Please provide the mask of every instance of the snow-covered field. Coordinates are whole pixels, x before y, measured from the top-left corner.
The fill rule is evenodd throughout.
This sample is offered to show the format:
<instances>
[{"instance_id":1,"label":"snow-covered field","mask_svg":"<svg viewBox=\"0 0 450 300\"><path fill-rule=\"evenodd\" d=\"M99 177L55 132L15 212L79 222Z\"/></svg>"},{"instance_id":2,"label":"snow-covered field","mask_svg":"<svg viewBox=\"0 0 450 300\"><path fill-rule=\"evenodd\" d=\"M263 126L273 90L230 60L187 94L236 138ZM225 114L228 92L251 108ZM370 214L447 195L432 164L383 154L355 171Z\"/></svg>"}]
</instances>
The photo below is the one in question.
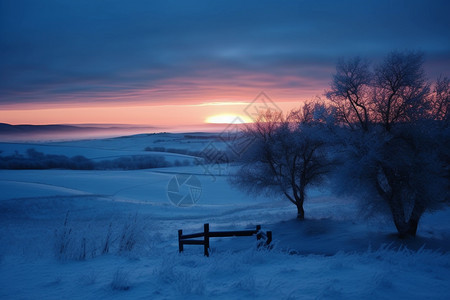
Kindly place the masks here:
<instances>
[{"instance_id":1,"label":"snow-covered field","mask_svg":"<svg viewBox=\"0 0 450 300\"><path fill-rule=\"evenodd\" d=\"M416 240L400 242L395 236L395 228L389 219L379 218L367 220L360 217L362 213L351 199L337 198L325 189L311 190L305 207L307 220L303 222L296 221L296 208L283 198L249 196L229 185L226 174L234 170L234 166L224 165L212 175L204 170L214 170L205 166L189 166L129 171L71 170L0 170L0 299L237 299L250 298L275 299L449 299L450 292L450 209L425 215L422 219ZM206 134L156 134L114 139L32 144L0 143L2 155L18 152L23 153L30 147L47 154L82 155L90 159L149 154L145 147L162 147L200 151L212 143L222 150L227 146ZM188 233L201 232L204 223L209 223L211 230L233 230L252 229L258 224L273 232L273 249L257 248L256 237L224 238L211 238L211 256L204 258L202 246L186 245L184 253L178 254L177 229ZM194 205L175 206L169 196L171 179L195 175L201 185L201 194ZM157 152L168 160L185 159L186 155L164 152ZM181 187L180 194L189 194L189 189Z\"/></svg>"}]
</instances>

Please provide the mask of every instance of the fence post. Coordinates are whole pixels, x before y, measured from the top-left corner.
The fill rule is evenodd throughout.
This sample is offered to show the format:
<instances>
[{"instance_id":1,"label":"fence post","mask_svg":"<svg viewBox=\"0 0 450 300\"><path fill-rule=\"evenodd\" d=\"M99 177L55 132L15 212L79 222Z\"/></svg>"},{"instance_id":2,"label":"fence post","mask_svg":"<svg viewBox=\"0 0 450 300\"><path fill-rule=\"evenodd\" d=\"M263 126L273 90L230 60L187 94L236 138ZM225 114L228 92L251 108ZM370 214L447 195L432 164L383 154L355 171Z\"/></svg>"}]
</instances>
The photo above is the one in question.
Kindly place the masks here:
<instances>
[{"instance_id":1,"label":"fence post","mask_svg":"<svg viewBox=\"0 0 450 300\"><path fill-rule=\"evenodd\" d=\"M204 225L204 255L208 257L209 257L209 224L207 223L205 224Z\"/></svg>"},{"instance_id":2,"label":"fence post","mask_svg":"<svg viewBox=\"0 0 450 300\"><path fill-rule=\"evenodd\" d=\"M178 230L178 237L179 247L179 251L180 253L183 252L182 234L182 230L180 230L182 229Z\"/></svg>"},{"instance_id":3,"label":"fence post","mask_svg":"<svg viewBox=\"0 0 450 300\"><path fill-rule=\"evenodd\" d=\"M272 231L267 231L267 238L266 245L269 245L272 241Z\"/></svg>"},{"instance_id":4,"label":"fence post","mask_svg":"<svg viewBox=\"0 0 450 300\"><path fill-rule=\"evenodd\" d=\"M261 235L260 231L261 229L261 225L256 225L256 234L257 240L260 240L261 239Z\"/></svg>"}]
</instances>

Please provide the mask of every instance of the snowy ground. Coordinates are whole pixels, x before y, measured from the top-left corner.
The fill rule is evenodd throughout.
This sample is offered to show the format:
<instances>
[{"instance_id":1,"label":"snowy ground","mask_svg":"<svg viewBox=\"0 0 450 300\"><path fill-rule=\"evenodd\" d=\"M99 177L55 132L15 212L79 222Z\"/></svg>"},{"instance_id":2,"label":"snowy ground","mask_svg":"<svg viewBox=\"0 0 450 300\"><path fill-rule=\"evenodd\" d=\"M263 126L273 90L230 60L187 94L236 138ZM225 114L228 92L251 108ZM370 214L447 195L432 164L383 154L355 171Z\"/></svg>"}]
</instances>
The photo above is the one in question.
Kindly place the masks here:
<instances>
[{"instance_id":1,"label":"snowy ground","mask_svg":"<svg viewBox=\"0 0 450 300\"><path fill-rule=\"evenodd\" d=\"M308 220L301 222L295 221L295 207L283 199L248 196L230 186L223 174L233 169L229 165L214 177L207 174L201 165L132 171L0 170L0 299L211 299L235 299L250 298L275 299L448 299L450 295L450 210L425 215L419 227L418 237L413 241L401 242L396 239L394 227L388 219L363 220L353 200L337 198L325 190L312 190L305 208ZM29 145L0 143L0 149L5 153L33 148L48 154L83 155L91 159L140 153L148 145L201 151L212 139L168 134L163 135L143 135L127 138ZM186 245L184 253L178 254L177 229L190 233L202 231L203 223L210 223L211 230L253 229L257 224L273 232L273 250L257 249L255 237L211 239L211 257L203 257L202 247ZM179 207L168 199L168 184L176 174L194 174L201 182L201 195L196 205ZM102 254L106 244L110 248Z\"/></svg>"}]
</instances>

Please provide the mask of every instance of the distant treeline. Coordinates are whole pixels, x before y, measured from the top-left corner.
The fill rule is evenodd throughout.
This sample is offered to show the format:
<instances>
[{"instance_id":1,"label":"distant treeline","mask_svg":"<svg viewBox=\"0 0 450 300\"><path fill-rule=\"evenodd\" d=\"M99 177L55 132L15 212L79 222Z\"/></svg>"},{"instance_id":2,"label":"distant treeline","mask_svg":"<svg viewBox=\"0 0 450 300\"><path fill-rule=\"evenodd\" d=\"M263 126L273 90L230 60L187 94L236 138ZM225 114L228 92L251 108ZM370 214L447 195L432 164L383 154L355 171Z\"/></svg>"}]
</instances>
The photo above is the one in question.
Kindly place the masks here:
<instances>
[{"instance_id":1,"label":"distant treeline","mask_svg":"<svg viewBox=\"0 0 450 300\"><path fill-rule=\"evenodd\" d=\"M236 158L232 151L226 150L222 150L217 148L210 143L211 147L206 146L202 151L192 151L187 149L167 148L159 146L155 147L146 147L143 151L155 152L159 152L172 153L192 156L198 158L197 164L201 162L213 164L222 163L228 163L235 162Z\"/></svg>"},{"instance_id":2,"label":"distant treeline","mask_svg":"<svg viewBox=\"0 0 450 300\"><path fill-rule=\"evenodd\" d=\"M159 146L155 147L147 147L144 149L145 151L154 152L162 152L179 154L192 156L199 157L201 156L201 151L191 151L187 149L167 148Z\"/></svg>"},{"instance_id":3,"label":"distant treeline","mask_svg":"<svg viewBox=\"0 0 450 300\"><path fill-rule=\"evenodd\" d=\"M177 160L174 162L168 162L163 156L157 155L144 155L126 156L110 160L95 161L79 155L71 157L60 155L45 154L34 149L28 149L24 155L17 152L11 155L5 156L0 156L0 169L11 169L15 170L28 169L60 169L83 170L131 170L155 168L190 165L192 163L188 160Z\"/></svg>"}]
</instances>

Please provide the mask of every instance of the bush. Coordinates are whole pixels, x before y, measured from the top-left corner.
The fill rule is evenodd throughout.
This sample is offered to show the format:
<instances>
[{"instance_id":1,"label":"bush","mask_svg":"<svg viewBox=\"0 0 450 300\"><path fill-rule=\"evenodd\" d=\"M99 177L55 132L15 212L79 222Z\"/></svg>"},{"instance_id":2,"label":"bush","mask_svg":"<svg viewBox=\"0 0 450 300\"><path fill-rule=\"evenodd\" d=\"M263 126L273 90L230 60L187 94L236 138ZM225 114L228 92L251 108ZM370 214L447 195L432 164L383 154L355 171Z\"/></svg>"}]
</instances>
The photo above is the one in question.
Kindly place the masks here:
<instances>
[{"instance_id":1,"label":"bush","mask_svg":"<svg viewBox=\"0 0 450 300\"><path fill-rule=\"evenodd\" d=\"M61 169L84 170L91 170L95 169L100 170L109 170L113 169L128 170L168 167L172 165L172 164L166 161L163 156L145 155L121 157L113 160L104 160L97 162L95 162L83 156L77 155L78 156L69 157L62 155L51 155L36 151L35 149L28 149L25 156L16 152L12 155L6 156L0 156L0 169L12 169L16 170L25 169Z\"/></svg>"},{"instance_id":2,"label":"bush","mask_svg":"<svg viewBox=\"0 0 450 300\"><path fill-rule=\"evenodd\" d=\"M25 156L16 152L15 154L7 156L0 156L0 169L51 169L58 168L65 169L88 170L94 169L94 163L90 160L82 156L69 157L62 155L50 155L39 152L34 149L28 149Z\"/></svg>"},{"instance_id":3,"label":"bush","mask_svg":"<svg viewBox=\"0 0 450 300\"><path fill-rule=\"evenodd\" d=\"M134 247L138 241L140 233L140 230L138 226L138 219L136 214L134 217L129 217L127 221L125 223L123 227L120 235L119 244L119 253L128 252L130 252Z\"/></svg>"},{"instance_id":4,"label":"bush","mask_svg":"<svg viewBox=\"0 0 450 300\"><path fill-rule=\"evenodd\" d=\"M70 221L70 214L68 211L65 216L63 224L55 230L55 240L54 249L55 257L61 261L68 261L72 260L76 261L85 260L110 253L115 253L119 255L132 255L137 253L147 245L144 233L145 222L142 222L138 215L129 216L125 219L118 221L109 223L109 227L101 224L75 224Z\"/></svg>"},{"instance_id":5,"label":"bush","mask_svg":"<svg viewBox=\"0 0 450 300\"><path fill-rule=\"evenodd\" d=\"M64 261L69 260L84 260L90 257L95 257L97 252L93 239L87 237L86 231L74 231L72 226L69 225L69 212L67 212L65 218L62 228L57 229L55 232L55 252L57 259Z\"/></svg>"},{"instance_id":6,"label":"bush","mask_svg":"<svg viewBox=\"0 0 450 300\"><path fill-rule=\"evenodd\" d=\"M95 169L104 170L112 170L116 169L127 170L133 170L154 168L158 168L167 167L171 166L171 163L167 162L164 157L160 156L141 155L139 156L132 156L122 157L112 160L105 160L95 163Z\"/></svg>"},{"instance_id":7,"label":"bush","mask_svg":"<svg viewBox=\"0 0 450 300\"><path fill-rule=\"evenodd\" d=\"M121 269L119 269L114 273L113 278L111 284L111 288L114 290L120 290L125 291L130 289L130 287L129 274Z\"/></svg>"}]
</instances>

